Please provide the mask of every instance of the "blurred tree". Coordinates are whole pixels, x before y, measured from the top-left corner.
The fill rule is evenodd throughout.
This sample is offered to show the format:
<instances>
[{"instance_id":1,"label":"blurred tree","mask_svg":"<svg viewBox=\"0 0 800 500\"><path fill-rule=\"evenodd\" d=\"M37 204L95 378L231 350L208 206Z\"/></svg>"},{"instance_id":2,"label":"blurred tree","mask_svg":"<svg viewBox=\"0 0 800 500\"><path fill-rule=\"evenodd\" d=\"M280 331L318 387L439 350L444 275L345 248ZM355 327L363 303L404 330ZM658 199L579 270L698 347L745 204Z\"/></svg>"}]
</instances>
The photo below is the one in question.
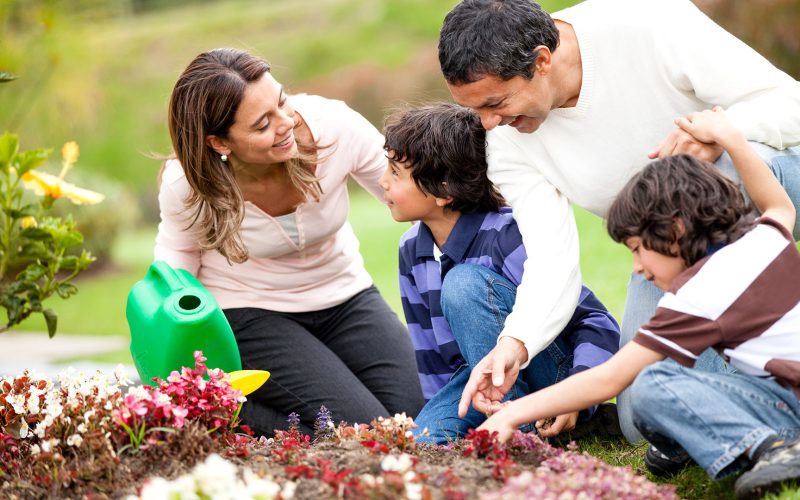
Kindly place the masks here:
<instances>
[{"instance_id":1,"label":"blurred tree","mask_svg":"<svg viewBox=\"0 0 800 500\"><path fill-rule=\"evenodd\" d=\"M728 31L734 34L767 58L778 67L791 75L796 79L800 78L800 18L800 0L762 0L754 1L732 0L694 0L698 7Z\"/></svg>"}]
</instances>

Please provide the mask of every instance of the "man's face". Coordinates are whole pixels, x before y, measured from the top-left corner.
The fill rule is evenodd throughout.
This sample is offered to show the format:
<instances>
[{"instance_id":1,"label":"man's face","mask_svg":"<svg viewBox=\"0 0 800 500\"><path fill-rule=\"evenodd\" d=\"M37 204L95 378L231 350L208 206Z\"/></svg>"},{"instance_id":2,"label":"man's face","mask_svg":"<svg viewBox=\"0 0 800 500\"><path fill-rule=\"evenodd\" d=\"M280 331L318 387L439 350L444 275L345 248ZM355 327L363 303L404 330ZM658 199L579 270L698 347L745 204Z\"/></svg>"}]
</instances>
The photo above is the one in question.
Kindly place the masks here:
<instances>
[{"instance_id":1,"label":"man's face","mask_svg":"<svg viewBox=\"0 0 800 500\"><path fill-rule=\"evenodd\" d=\"M534 133L547 117L552 106L553 99L546 75L535 75L531 80L518 76L506 81L494 75L485 76L474 82L460 85L447 85L455 101L463 106L471 108L479 114L483 127L488 131L499 125L509 125L524 133Z\"/></svg>"}]
</instances>

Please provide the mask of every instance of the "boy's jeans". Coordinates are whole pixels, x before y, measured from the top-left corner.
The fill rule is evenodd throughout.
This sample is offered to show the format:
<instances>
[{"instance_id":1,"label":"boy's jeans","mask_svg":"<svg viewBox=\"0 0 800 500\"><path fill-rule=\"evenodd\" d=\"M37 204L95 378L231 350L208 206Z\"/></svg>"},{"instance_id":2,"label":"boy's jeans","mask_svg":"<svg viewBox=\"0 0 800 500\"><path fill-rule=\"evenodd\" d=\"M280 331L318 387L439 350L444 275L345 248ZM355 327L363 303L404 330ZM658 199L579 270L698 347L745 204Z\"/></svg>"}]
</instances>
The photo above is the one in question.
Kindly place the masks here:
<instances>
[{"instance_id":1,"label":"boy's jeans","mask_svg":"<svg viewBox=\"0 0 800 500\"><path fill-rule=\"evenodd\" d=\"M441 293L441 303L444 316L451 328L466 363L459 368L449 381L424 407L416 419L416 439L420 442L435 444L445 444L465 435L470 428L477 428L487 417L471 407L464 419L458 418L458 406L462 392L470 376L471 368L495 347L506 318L512 309L516 296L516 286L505 278L480 265L470 264L459 264L449 271L444 280ZM552 384L566 377L572 365L572 353L562 338L558 338L532 360L529 366L521 374L505 399L515 399ZM426 427L430 433L427 437L421 434Z\"/></svg>"},{"instance_id":2,"label":"boy's jeans","mask_svg":"<svg viewBox=\"0 0 800 500\"><path fill-rule=\"evenodd\" d=\"M664 293L640 276L633 274L628 285L627 296L621 328L620 347L631 340L641 325L645 324L655 312L657 304ZM798 211L794 232L795 239L800 238L800 145L780 151L760 143L751 142L750 144L769 165L775 175L789 195ZM633 444L643 438L633 425L631 407L631 390L625 390L617 398L617 408L619 415L620 426L626 438ZM694 368L711 372L728 372L732 371L714 351L709 348L698 360ZM728 154L724 152L715 165L737 182L741 181Z\"/></svg>"},{"instance_id":3,"label":"boy's jeans","mask_svg":"<svg viewBox=\"0 0 800 500\"><path fill-rule=\"evenodd\" d=\"M714 480L729 475L748 465L749 460L737 460L747 449L755 449L765 438L778 436L789 440L800 435L800 403L792 390L784 387L774 381L740 373L712 373L684 367L671 360L666 360L650 366L641 372L631 387L634 424L646 439L667 456L677 456L683 448Z\"/></svg>"}]
</instances>

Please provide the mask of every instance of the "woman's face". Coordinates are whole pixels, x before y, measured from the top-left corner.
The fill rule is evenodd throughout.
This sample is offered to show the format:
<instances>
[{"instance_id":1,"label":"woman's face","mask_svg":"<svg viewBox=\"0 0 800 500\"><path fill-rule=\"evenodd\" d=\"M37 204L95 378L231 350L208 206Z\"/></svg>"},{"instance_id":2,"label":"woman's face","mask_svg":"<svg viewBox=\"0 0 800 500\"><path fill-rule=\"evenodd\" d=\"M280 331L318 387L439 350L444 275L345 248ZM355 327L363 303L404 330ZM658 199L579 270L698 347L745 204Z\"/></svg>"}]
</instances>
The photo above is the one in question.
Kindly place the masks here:
<instances>
[{"instance_id":1,"label":"woman's face","mask_svg":"<svg viewBox=\"0 0 800 500\"><path fill-rule=\"evenodd\" d=\"M261 79L248 84L236 114L234 123L229 130L228 138L223 141L231 150L229 155L233 161L240 164L263 165L285 162L296 155L297 147L293 131L295 124L295 112L283 91L282 87L269 73L265 73Z\"/></svg>"}]
</instances>

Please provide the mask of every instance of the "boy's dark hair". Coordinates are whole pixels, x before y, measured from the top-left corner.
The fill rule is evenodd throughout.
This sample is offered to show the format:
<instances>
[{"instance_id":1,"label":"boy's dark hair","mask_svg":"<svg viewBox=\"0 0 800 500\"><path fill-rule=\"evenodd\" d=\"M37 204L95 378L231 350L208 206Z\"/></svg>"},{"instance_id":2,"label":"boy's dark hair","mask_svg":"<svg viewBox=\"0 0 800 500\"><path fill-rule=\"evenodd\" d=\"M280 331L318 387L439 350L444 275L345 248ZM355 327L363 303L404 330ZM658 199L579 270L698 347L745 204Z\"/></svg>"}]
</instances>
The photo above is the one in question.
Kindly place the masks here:
<instances>
[{"instance_id":1,"label":"boy's dark hair","mask_svg":"<svg viewBox=\"0 0 800 500\"><path fill-rule=\"evenodd\" d=\"M447 82L454 85L471 83L489 75L496 76L505 81L520 75L529 80L533 77L533 69L538 55L537 46L544 45L554 52L559 42L559 33L551 16L532 0L462 0L446 16L440 31L439 44L439 59L442 72Z\"/></svg>"},{"instance_id":2,"label":"boy's dark hair","mask_svg":"<svg viewBox=\"0 0 800 500\"><path fill-rule=\"evenodd\" d=\"M442 198L450 196L453 200L448 208L464 213L483 211L496 211L506 203L487 177L486 146L486 133L481 124L479 116L472 110L455 104L441 103L396 112L387 119L384 132L385 138L384 148L390 160L408 164L411 176L416 184L423 192Z\"/></svg>"},{"instance_id":3,"label":"boy's dark hair","mask_svg":"<svg viewBox=\"0 0 800 500\"><path fill-rule=\"evenodd\" d=\"M608 232L614 241L624 244L630 237L640 237L645 248L668 256L680 256L689 267L707 255L709 247L715 244L734 241L747 232L753 225L752 206L746 199L736 184L711 164L688 155L677 155L652 162L630 180L620 192L612 204L607 217ZM685 230L680 236L676 219L682 219ZM670 246L676 242L679 247L678 255L670 251Z\"/></svg>"}]
</instances>

